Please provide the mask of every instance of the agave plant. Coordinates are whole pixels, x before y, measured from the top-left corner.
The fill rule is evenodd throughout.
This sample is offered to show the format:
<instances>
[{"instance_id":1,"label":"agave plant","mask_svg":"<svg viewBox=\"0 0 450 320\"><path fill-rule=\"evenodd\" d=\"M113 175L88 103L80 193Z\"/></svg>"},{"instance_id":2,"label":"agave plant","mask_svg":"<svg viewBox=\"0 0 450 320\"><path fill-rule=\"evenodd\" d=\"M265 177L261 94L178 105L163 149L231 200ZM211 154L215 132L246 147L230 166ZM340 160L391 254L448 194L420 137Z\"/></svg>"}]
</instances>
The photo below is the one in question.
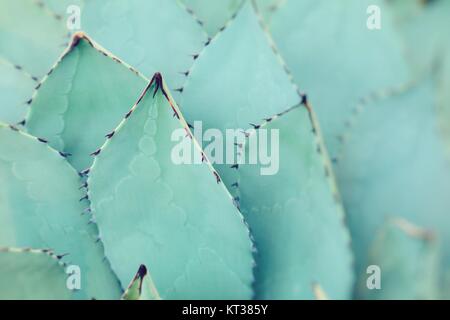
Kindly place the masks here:
<instances>
[{"instance_id":1,"label":"agave plant","mask_svg":"<svg viewBox=\"0 0 450 320\"><path fill-rule=\"evenodd\" d=\"M320 299L388 299L447 298L450 293L450 168L449 155L450 103L449 98L450 46L437 32L446 26L450 12L447 1L420 2L402 1L233 0L220 1L114 0L54 1L4 0L0 1L0 145L0 298L35 299ZM251 156L251 138L265 129L279 133L279 167L275 175L260 175L264 165L241 162ZM218 164L209 144L196 138L196 122L206 130L236 131L233 163ZM382 8L382 30L368 30L366 8L374 4ZM171 157L178 143L201 161L197 164L176 164ZM371 290L366 286L367 273L373 265L381 270L382 290ZM421 36L427 44L422 51L412 51L414 29L427 30ZM69 5L77 7L82 16L65 16ZM81 30L66 29L72 19L80 19ZM173 132L183 132L179 142L173 141ZM73 276L79 276L80 284L71 287Z\"/></svg>"}]
</instances>

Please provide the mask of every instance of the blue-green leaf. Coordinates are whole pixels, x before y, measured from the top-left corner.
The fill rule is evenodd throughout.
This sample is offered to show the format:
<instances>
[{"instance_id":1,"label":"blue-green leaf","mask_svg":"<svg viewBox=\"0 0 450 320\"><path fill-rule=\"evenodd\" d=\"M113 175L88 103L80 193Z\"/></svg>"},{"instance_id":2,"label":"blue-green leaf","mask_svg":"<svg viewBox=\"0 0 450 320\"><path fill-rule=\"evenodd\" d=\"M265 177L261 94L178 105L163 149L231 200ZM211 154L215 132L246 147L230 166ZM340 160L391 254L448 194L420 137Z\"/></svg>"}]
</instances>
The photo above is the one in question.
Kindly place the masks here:
<instances>
[{"instance_id":1,"label":"blue-green leaf","mask_svg":"<svg viewBox=\"0 0 450 320\"><path fill-rule=\"evenodd\" d=\"M0 299L5 300L13 300L17 299L24 300L59 300L70 299L72 293L66 286L66 277L64 267L55 255L47 250L39 250L24 248L0 248Z\"/></svg>"},{"instance_id":2,"label":"blue-green leaf","mask_svg":"<svg viewBox=\"0 0 450 320\"><path fill-rule=\"evenodd\" d=\"M426 299L437 299L439 290L439 259L437 242L432 233L417 227L402 219L393 219L386 224L379 232L373 244L369 253L369 264L379 267L380 273L380 284L381 288L369 290L367 286L366 280L369 275L365 275L361 282L359 290L360 297L366 299L392 300L405 299L409 300Z\"/></svg>"},{"instance_id":3,"label":"blue-green leaf","mask_svg":"<svg viewBox=\"0 0 450 320\"><path fill-rule=\"evenodd\" d=\"M69 165L64 156L49 147L44 140L30 136L19 131L15 128L0 124L0 193L0 247L22 247L49 248L62 255L68 254L61 260L67 264L80 266L81 272L81 290L76 294L76 298L120 298L120 287L108 264L104 259L103 249L100 243L96 243L98 232L95 224L89 224L89 214L81 215L89 205L84 201L79 200L84 197L84 192L79 188L81 184L80 179L76 171Z\"/></svg>"},{"instance_id":4,"label":"blue-green leaf","mask_svg":"<svg viewBox=\"0 0 450 320\"><path fill-rule=\"evenodd\" d=\"M259 129L249 135L245 149L245 159L249 159L252 153L261 152L261 146L258 150L252 149L250 140L256 136L262 140L262 130L269 136L276 132L279 136L279 149L275 148L277 141L271 140L271 154L279 156L279 169L274 175L262 175L263 165L241 164L239 168L239 189L240 207L251 228L258 251L256 273L256 298L265 299L314 299L315 295L311 288L314 283L318 283L331 299L350 299L353 286L353 262L348 231L343 223L344 215L326 156L321 145L317 143L313 127L311 123L308 110L302 106L294 109L276 119L271 119Z\"/></svg>"},{"instance_id":5,"label":"blue-green leaf","mask_svg":"<svg viewBox=\"0 0 450 320\"><path fill-rule=\"evenodd\" d=\"M82 17L82 28L103 46L131 65L139 70L148 77L152 76L155 72L162 72L173 90L180 87L184 81L184 73L189 69L193 62L192 55L197 54L207 40L207 36L200 25L178 1L156 0L112 0L108 1L100 0L89 0L84 7Z\"/></svg>"},{"instance_id":6,"label":"blue-green leaf","mask_svg":"<svg viewBox=\"0 0 450 320\"><path fill-rule=\"evenodd\" d=\"M247 229L239 212L233 204L232 199L220 181L220 177L207 163L193 164L175 164L173 156L175 148L182 147L197 153L201 160L202 153L189 130L160 75L156 74L132 109L100 150L90 171L88 182L92 211L98 224L108 259L122 283L126 285L141 264L148 266L162 299L247 299L252 297L251 284L253 280L252 267L252 246Z\"/></svg>"},{"instance_id":7,"label":"blue-green leaf","mask_svg":"<svg viewBox=\"0 0 450 320\"><path fill-rule=\"evenodd\" d=\"M408 68L403 60L402 49L397 32L393 26L389 13L382 0L361 0L339 1L317 0L288 0L283 2L271 17L269 26L278 47L301 90L307 92L318 116L331 157L335 157L340 135L346 126L345 121L351 113L359 100L377 90L408 81ZM370 16L366 10L371 5L378 5L381 10L381 29L370 30L367 26L367 20Z\"/></svg>"},{"instance_id":8,"label":"blue-green leaf","mask_svg":"<svg viewBox=\"0 0 450 320\"><path fill-rule=\"evenodd\" d=\"M75 35L68 50L39 88L33 98L26 122L26 127L29 133L47 139L51 146L72 155L67 159L78 171L82 171L91 165L92 161L91 153L98 149L104 141L104 136L113 130L133 104L136 97L146 85L146 80L130 67L108 54L84 34L80 33Z\"/></svg>"},{"instance_id":9,"label":"blue-green leaf","mask_svg":"<svg viewBox=\"0 0 450 320\"><path fill-rule=\"evenodd\" d=\"M358 116L352 119L352 126L347 135L347 141L343 146L342 155L336 168L340 190L343 196L357 260L357 268L361 273L367 266L366 256L370 244L385 218L394 215L407 219L413 223L435 231L443 243L444 267L450 266L450 217L448 213L450 208L450 198L447 193L450 188L450 163L446 157L444 145L445 141L438 125L438 109L436 103L434 82L428 77L404 89L402 93L398 93L386 98L368 103Z\"/></svg>"}]
</instances>

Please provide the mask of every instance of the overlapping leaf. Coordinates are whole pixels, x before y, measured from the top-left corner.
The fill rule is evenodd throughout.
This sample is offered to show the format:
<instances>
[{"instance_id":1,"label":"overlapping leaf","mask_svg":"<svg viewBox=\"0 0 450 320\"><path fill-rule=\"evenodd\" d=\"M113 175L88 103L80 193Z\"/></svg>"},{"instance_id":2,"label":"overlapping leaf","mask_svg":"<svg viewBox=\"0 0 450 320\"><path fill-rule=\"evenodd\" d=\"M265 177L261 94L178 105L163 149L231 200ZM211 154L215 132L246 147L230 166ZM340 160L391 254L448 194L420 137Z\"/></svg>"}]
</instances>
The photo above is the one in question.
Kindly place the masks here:
<instances>
[{"instance_id":1,"label":"overlapping leaf","mask_svg":"<svg viewBox=\"0 0 450 320\"><path fill-rule=\"evenodd\" d=\"M183 73L189 69L192 63L192 55L196 55L208 38L202 28L182 5L178 1L156 0L112 0L108 1L100 0L89 0L84 5L82 19L82 29L84 30L103 46L149 77L156 72L162 72L173 90L180 87L184 80Z\"/></svg>"},{"instance_id":2,"label":"overlapping leaf","mask_svg":"<svg viewBox=\"0 0 450 320\"><path fill-rule=\"evenodd\" d=\"M331 298L350 298L352 282L351 257L348 234L342 223L343 214L334 185L333 179L317 125L313 123L314 115L308 111L306 97L300 97L284 70L260 26L251 4L247 3L227 29L217 36L199 57L193 67L184 88L182 98L182 108L189 122L195 126L195 121L202 121L203 130L219 128L225 137L227 128L232 130L259 128L263 118L274 122L267 127L280 130L279 170L272 175L261 176L261 165L215 165L229 188L235 192L236 198L251 228L257 245L256 297L278 299L313 298L312 284L319 281ZM273 120L272 115L282 113L294 104L299 106L278 120ZM330 260L336 270L329 272ZM238 171L241 176L239 180L236 175ZM225 50L229 53L224 57Z\"/></svg>"},{"instance_id":3,"label":"overlapping leaf","mask_svg":"<svg viewBox=\"0 0 450 320\"><path fill-rule=\"evenodd\" d=\"M208 163L177 165L174 158L178 146L197 153L202 158L201 152L181 115L160 75L156 74L126 118L113 133L98 154L90 171L88 181L92 210L99 227L106 254L123 285L127 284L140 264L145 264L152 272L152 277L163 299L222 299L226 298L247 299L252 296L252 246L247 229L239 212L233 204L231 197L221 183L219 175L211 170Z\"/></svg>"},{"instance_id":4,"label":"overlapping leaf","mask_svg":"<svg viewBox=\"0 0 450 320\"><path fill-rule=\"evenodd\" d=\"M439 295L439 264L438 247L437 242L432 233L421 229L401 219L399 220L393 220L383 227L371 248L369 261L371 265L379 267L380 274L378 274L381 288L369 290L366 284L366 279L369 275L364 276L359 289L362 298L368 299L391 300L406 299L410 300L437 299Z\"/></svg>"},{"instance_id":5,"label":"overlapping leaf","mask_svg":"<svg viewBox=\"0 0 450 320\"><path fill-rule=\"evenodd\" d=\"M385 218L393 215L405 218L413 223L435 231L443 243L444 267L448 269L450 265L450 234L449 230L450 220L448 213L450 202L448 195L450 188L450 163L445 154L444 139L439 128L437 118L438 110L435 98L435 88L432 79L428 77L402 93L380 101L376 101L368 105L355 121L347 142L344 146L342 158L336 167L339 184L347 210L357 262L357 268L361 273L367 265L366 256L370 244Z\"/></svg>"},{"instance_id":6,"label":"overlapping leaf","mask_svg":"<svg viewBox=\"0 0 450 320\"><path fill-rule=\"evenodd\" d=\"M5 300L12 300L16 299L25 300L58 300L69 299L71 296L71 292L66 286L66 276L64 268L55 256L51 253L44 250L18 249L10 248L8 249L0 248L0 299Z\"/></svg>"},{"instance_id":7,"label":"overlapping leaf","mask_svg":"<svg viewBox=\"0 0 450 320\"><path fill-rule=\"evenodd\" d=\"M87 168L93 162L90 154L100 147L104 140L105 135L113 130L133 104L136 97L146 85L144 78L124 64L101 49L91 40L83 34L76 34L69 49L51 73L45 80L33 98L26 122L27 131L36 136L44 138L49 141L50 145L72 155L67 159L79 172Z\"/></svg>"},{"instance_id":8,"label":"overlapping leaf","mask_svg":"<svg viewBox=\"0 0 450 320\"><path fill-rule=\"evenodd\" d=\"M245 0L223 0L219 1L201 0L181 0L191 10L192 10L204 25L205 30L207 31L210 36L214 36L227 22L234 15Z\"/></svg>"},{"instance_id":9,"label":"overlapping leaf","mask_svg":"<svg viewBox=\"0 0 450 320\"><path fill-rule=\"evenodd\" d=\"M351 296L353 281L352 258L348 233L343 224L343 212L337 198L330 191L330 184L334 184L320 147L316 143L307 108L299 107L276 119L272 120L250 135L249 140L256 134L260 140L263 130L269 137L275 130L279 135L279 149L271 149L272 154L277 152L279 156L279 170L273 175L260 175L265 165L239 165L239 193L241 209L252 229L258 250L256 274L256 288L257 298L268 299L314 299L313 292L309 289L317 281L331 299L345 299ZM261 146L258 151L252 149L251 142L247 142L244 153L248 160L252 153L261 152ZM271 140L271 145L275 146L275 141Z\"/></svg>"},{"instance_id":10,"label":"overlapping leaf","mask_svg":"<svg viewBox=\"0 0 450 320\"><path fill-rule=\"evenodd\" d=\"M26 0L18 0L16 1L0 1L0 8L0 121L16 123L23 120L28 101L33 93L33 89L39 79L45 75L60 54L62 47L67 40L67 31L61 17L57 17L43 7L38 5L38 1Z\"/></svg>"},{"instance_id":11,"label":"overlapping leaf","mask_svg":"<svg viewBox=\"0 0 450 320\"><path fill-rule=\"evenodd\" d=\"M120 294L120 287L108 264L104 259L103 249L100 243L95 243L98 235L97 229L94 224L89 224L89 217L81 215L88 205L83 201L78 200L83 197L83 191L79 189L80 179L77 173L67 162L64 157L44 143L35 138L0 124L0 187L0 224L2 228L0 235L0 247L22 247L49 248L62 255L67 254L62 261L68 264L78 265L82 272L82 289L75 295L79 298L118 298Z\"/></svg>"},{"instance_id":12,"label":"overlapping leaf","mask_svg":"<svg viewBox=\"0 0 450 320\"><path fill-rule=\"evenodd\" d=\"M408 81L408 69L403 61L402 50L397 33L393 27L389 11L385 9L383 1L361 0L342 1L312 0L300 1L288 0L282 2L271 17L269 26L275 41L301 89L308 93L310 99L317 112L318 116L331 157L335 158L340 136L346 125L345 121L351 113L359 100L375 91ZM367 8L372 5L378 5L381 11L381 29L370 30L367 26Z\"/></svg>"}]
</instances>

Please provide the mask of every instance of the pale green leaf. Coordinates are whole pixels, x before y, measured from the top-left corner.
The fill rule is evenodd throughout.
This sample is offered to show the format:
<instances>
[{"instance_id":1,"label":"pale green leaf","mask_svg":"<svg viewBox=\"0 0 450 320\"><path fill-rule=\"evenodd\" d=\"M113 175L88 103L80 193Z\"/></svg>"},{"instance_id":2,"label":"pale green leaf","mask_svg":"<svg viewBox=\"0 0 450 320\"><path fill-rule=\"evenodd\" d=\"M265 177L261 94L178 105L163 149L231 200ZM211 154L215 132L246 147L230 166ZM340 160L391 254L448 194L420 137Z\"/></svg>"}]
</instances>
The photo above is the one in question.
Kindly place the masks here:
<instances>
[{"instance_id":1,"label":"pale green leaf","mask_svg":"<svg viewBox=\"0 0 450 320\"><path fill-rule=\"evenodd\" d=\"M361 298L367 299L390 300L397 300L438 299L439 275L439 259L437 242L432 233L417 227L402 219L393 219L386 224L379 232L373 244L369 253L369 264L379 267L380 284L381 288L369 290L367 286L367 280L371 274L364 275L360 285L359 292Z\"/></svg>"},{"instance_id":2,"label":"pale green leaf","mask_svg":"<svg viewBox=\"0 0 450 320\"><path fill-rule=\"evenodd\" d=\"M271 154L276 153L279 158L279 170L272 175L264 175L263 170L267 165L240 164L239 169L239 188L240 207L251 228L258 251L256 273L256 299L315 299L311 286L317 282L330 299L350 299L353 286L353 262L348 231L343 223L344 216L334 184L333 178L321 146L317 144L311 123L308 110L302 106L294 109L276 119L272 119L249 136L245 148L245 159L249 159L252 154L264 152L262 148L252 149L252 141L256 136L260 144L264 132L269 136L277 132L279 136L279 148L274 147L277 143L271 138Z\"/></svg>"},{"instance_id":3,"label":"pale green leaf","mask_svg":"<svg viewBox=\"0 0 450 320\"><path fill-rule=\"evenodd\" d=\"M136 97L146 85L146 80L128 67L115 58L108 55L85 35L77 34L74 38L71 46L52 72L44 81L34 97L27 117L26 126L29 133L46 139L54 148L71 154L68 160L77 170L81 171L91 165L92 161L90 154L100 147L104 140L105 135L113 130L133 104Z\"/></svg>"},{"instance_id":4,"label":"pale green leaf","mask_svg":"<svg viewBox=\"0 0 450 320\"><path fill-rule=\"evenodd\" d=\"M60 154L41 141L17 130L0 124L0 193L0 247L40 247L52 249L59 254L68 254L61 260L65 263L79 266L82 272L81 285L81 291L77 292L76 298L118 298L120 294L120 287L107 262L103 260L104 254L100 243L96 243L98 232L95 224L89 224L89 214L81 215L88 205L85 201L79 201L84 195L84 191L79 189L81 182L77 173Z\"/></svg>"},{"instance_id":5,"label":"pale green leaf","mask_svg":"<svg viewBox=\"0 0 450 320\"><path fill-rule=\"evenodd\" d=\"M184 80L184 73L189 69L193 61L192 55L197 54L208 39L202 28L178 1L156 0L112 0L108 1L100 0L88 0L84 7L82 17L82 28L91 36L103 46L131 65L139 70L149 78L156 72L164 74L172 89L180 88Z\"/></svg>"},{"instance_id":6,"label":"pale green leaf","mask_svg":"<svg viewBox=\"0 0 450 320\"><path fill-rule=\"evenodd\" d=\"M70 299L71 295L71 291L66 286L66 280L67 276L63 266L53 254L44 250L23 249L9 248L0 248L0 300L63 300Z\"/></svg>"},{"instance_id":7,"label":"pale green leaf","mask_svg":"<svg viewBox=\"0 0 450 320\"><path fill-rule=\"evenodd\" d=\"M123 300L159 300L161 299L152 279L145 266L141 265L137 273L124 293L122 297Z\"/></svg>"},{"instance_id":8,"label":"pale green leaf","mask_svg":"<svg viewBox=\"0 0 450 320\"><path fill-rule=\"evenodd\" d=\"M92 210L99 227L107 256L114 270L124 286L133 277L139 265L144 264L151 270L155 285L163 299L247 299L252 297L251 284L253 280L252 269L252 246L247 229L240 214L219 178L207 163L178 165L174 163L173 152L179 146L196 153L201 157L201 151L191 138L187 126L159 74L156 74L136 104L98 154L90 171L88 182Z\"/></svg>"}]
</instances>

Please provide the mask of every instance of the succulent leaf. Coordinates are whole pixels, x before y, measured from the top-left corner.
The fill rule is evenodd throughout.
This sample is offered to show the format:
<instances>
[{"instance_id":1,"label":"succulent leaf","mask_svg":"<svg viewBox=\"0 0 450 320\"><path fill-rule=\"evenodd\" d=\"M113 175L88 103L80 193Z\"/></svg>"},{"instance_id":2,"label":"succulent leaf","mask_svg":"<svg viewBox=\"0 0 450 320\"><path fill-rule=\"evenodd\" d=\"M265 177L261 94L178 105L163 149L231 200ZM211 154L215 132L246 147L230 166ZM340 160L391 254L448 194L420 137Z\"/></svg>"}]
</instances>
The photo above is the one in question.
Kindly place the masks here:
<instances>
[{"instance_id":1,"label":"succulent leaf","mask_svg":"<svg viewBox=\"0 0 450 320\"><path fill-rule=\"evenodd\" d=\"M403 44L405 57L414 73L419 75L428 69L444 56L450 54L450 45L447 32L443 31L450 29L450 21L448 16L450 12L450 2L445 0L433 1L407 1L396 0L389 2L392 10L397 18L395 26L400 35ZM424 6L425 2L429 3Z\"/></svg>"},{"instance_id":2,"label":"succulent leaf","mask_svg":"<svg viewBox=\"0 0 450 320\"><path fill-rule=\"evenodd\" d=\"M357 259L357 269L360 274L367 267L366 254L376 233L387 216L395 214L425 228L434 230L443 243L444 266L450 266L450 217L448 213L450 202L448 195L450 188L450 162L446 156L444 145L445 141L439 129L437 119L438 109L435 102L435 89L433 80L428 76L417 83L388 98L369 103L354 121L346 142L343 146L342 156L336 167L339 185L347 211L350 230L352 234L354 248Z\"/></svg>"},{"instance_id":3,"label":"succulent leaf","mask_svg":"<svg viewBox=\"0 0 450 320\"><path fill-rule=\"evenodd\" d=\"M256 272L256 299L314 299L315 295L311 289L311 285L318 282L331 299L347 299L351 297L353 285L353 270L349 234L343 223L344 215L330 169L330 164L325 162L325 156L316 142L316 138L307 108L302 106L293 109L277 119L272 119L249 136L245 148L246 160L251 156L251 143L252 135L258 134L259 130L267 130L267 136L273 131L279 132L279 171L274 175L261 175L262 165L244 164L239 165L239 189L240 207L251 228L258 251Z\"/></svg>"},{"instance_id":4,"label":"succulent leaf","mask_svg":"<svg viewBox=\"0 0 450 320\"><path fill-rule=\"evenodd\" d=\"M380 268L381 274L381 288L369 290L366 285L367 274L363 279L359 290L361 297L365 299L391 300L406 299L410 300L437 299L439 296L439 258L438 251L439 247L432 233L426 230L421 229L402 219L393 219L386 224L379 232L371 248L369 262L372 265L376 265Z\"/></svg>"},{"instance_id":5,"label":"succulent leaf","mask_svg":"<svg viewBox=\"0 0 450 320\"><path fill-rule=\"evenodd\" d=\"M239 8L245 0L223 0L219 1L201 0L181 0L188 8L192 10L204 25L205 30L207 31L210 36L214 36L232 17L238 10Z\"/></svg>"},{"instance_id":6,"label":"succulent leaf","mask_svg":"<svg viewBox=\"0 0 450 320\"><path fill-rule=\"evenodd\" d=\"M66 280L67 276L63 266L53 253L46 250L25 249L11 248L0 248L0 300L13 300L17 299L26 300L57 300L70 299L71 295L71 291L66 286Z\"/></svg>"},{"instance_id":7,"label":"succulent leaf","mask_svg":"<svg viewBox=\"0 0 450 320\"><path fill-rule=\"evenodd\" d=\"M61 50L61 46L67 41L67 31L62 20L56 18L39 5L37 1L27 0L16 0L12 1L0 1L0 39L0 56L9 61L14 65L18 65L34 76L40 78L45 75L59 55Z\"/></svg>"},{"instance_id":8,"label":"succulent leaf","mask_svg":"<svg viewBox=\"0 0 450 320\"><path fill-rule=\"evenodd\" d=\"M127 289L122 296L122 300L159 300L161 299L151 277L148 273L147 268L143 265L141 265L137 273L130 284Z\"/></svg>"},{"instance_id":9,"label":"succulent leaf","mask_svg":"<svg viewBox=\"0 0 450 320\"><path fill-rule=\"evenodd\" d=\"M346 1L308 0L302 1L288 0L282 2L270 20L270 30L279 49L300 88L308 93L311 102L317 113L331 157L335 157L339 136L345 128L345 121L359 100L377 90L408 81L408 69L403 59L402 52L397 33L392 24L391 18L382 0L356 0ZM382 26L380 30L369 30L366 24L369 16L365 13L370 5L379 5L382 13Z\"/></svg>"},{"instance_id":10,"label":"succulent leaf","mask_svg":"<svg viewBox=\"0 0 450 320\"><path fill-rule=\"evenodd\" d=\"M184 81L184 74L192 64L192 56L198 53L203 43L207 41L207 36L200 25L192 17L189 13L178 1L156 0L112 0L108 1L100 0L89 0L84 6L82 18L82 26L84 30L103 46L107 48L149 77L156 72L162 72L173 90L180 87Z\"/></svg>"},{"instance_id":11,"label":"succulent leaf","mask_svg":"<svg viewBox=\"0 0 450 320\"><path fill-rule=\"evenodd\" d=\"M35 94L26 121L26 127L29 133L44 138L49 141L50 145L58 150L71 154L68 160L79 172L92 165L92 158L90 154L99 148L104 141L105 135L113 130L133 104L136 97L146 85L146 80L135 71L116 58L111 56L84 34L78 33L74 37L69 48Z\"/></svg>"},{"instance_id":12,"label":"succulent leaf","mask_svg":"<svg viewBox=\"0 0 450 320\"><path fill-rule=\"evenodd\" d=\"M0 117L0 121L14 124L23 120L28 108L27 102L30 98L34 88L37 84L37 79L33 79L33 76L30 75L19 66L15 66L5 60L0 59Z\"/></svg>"},{"instance_id":13,"label":"succulent leaf","mask_svg":"<svg viewBox=\"0 0 450 320\"><path fill-rule=\"evenodd\" d=\"M0 180L9 182L0 184L0 224L2 228L0 235L0 246L7 247L47 247L59 253L68 255L63 257L62 262L79 266L82 272L81 283L81 290L75 294L77 298L118 298L120 294L120 288L115 277L112 273L107 262L103 260L103 249L100 243L95 243L98 234L97 227L93 224L88 224L89 220L88 214L81 216L82 211L88 206L85 201L80 201L84 194L79 188L81 183L78 174L67 162L63 156L48 146L44 140L33 137L19 131L15 128L0 124Z\"/></svg>"},{"instance_id":14,"label":"succulent leaf","mask_svg":"<svg viewBox=\"0 0 450 320\"><path fill-rule=\"evenodd\" d=\"M92 210L99 227L107 256L123 285L129 282L140 264L144 263L152 272L153 279L162 299L225 299L249 299L252 294L252 246L247 229L240 214L220 180L219 176L208 163L178 165L173 162L172 149L178 144L201 155L201 151L189 130L160 75L156 74L137 102L101 149L90 171L88 181ZM180 141L172 141L174 132L181 133Z\"/></svg>"},{"instance_id":15,"label":"succulent leaf","mask_svg":"<svg viewBox=\"0 0 450 320\"><path fill-rule=\"evenodd\" d=\"M225 137L226 129L243 130L252 128L252 124L256 124L273 115L284 111L290 107L298 104L301 99L286 74L260 26L251 4L247 3L225 30L217 35L199 56L191 71L183 88L183 92L179 99L182 110L188 122L193 125L195 121L202 121L203 132L209 129L220 129ZM216 163L215 167L219 172L227 187L231 190L236 178L235 170L228 164ZM223 52L229 52L224 58Z\"/></svg>"}]
</instances>

